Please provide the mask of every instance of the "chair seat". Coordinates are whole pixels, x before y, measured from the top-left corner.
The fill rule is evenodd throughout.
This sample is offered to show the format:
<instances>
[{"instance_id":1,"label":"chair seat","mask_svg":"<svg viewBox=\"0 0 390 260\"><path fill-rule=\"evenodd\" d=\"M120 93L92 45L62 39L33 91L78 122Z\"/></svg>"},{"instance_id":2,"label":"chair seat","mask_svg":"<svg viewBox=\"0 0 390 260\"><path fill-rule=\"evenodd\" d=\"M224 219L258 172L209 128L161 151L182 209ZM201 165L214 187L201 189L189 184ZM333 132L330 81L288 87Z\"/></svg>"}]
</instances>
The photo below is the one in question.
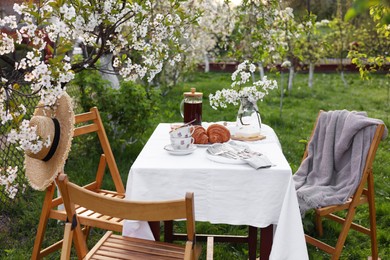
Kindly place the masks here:
<instances>
[{"instance_id":1,"label":"chair seat","mask_svg":"<svg viewBox=\"0 0 390 260\"><path fill-rule=\"evenodd\" d=\"M109 230L89 252L84 259L132 259L136 260L161 259L161 260L168 259L184 259L185 246L176 245L169 243L160 242L141 239L126 237L120 235L116 235Z\"/></svg>"},{"instance_id":2,"label":"chair seat","mask_svg":"<svg viewBox=\"0 0 390 260\"><path fill-rule=\"evenodd\" d=\"M98 213L80 206L76 205L75 207L81 224L87 226L91 226L107 230L117 231L118 232L122 232L123 224L124 220L119 218L114 218L114 217ZM52 209L50 213L50 218L60 220L65 222L67 218L65 210ZM98 190L97 193L106 196L106 197L124 199L126 194L103 190Z\"/></svg>"}]
</instances>

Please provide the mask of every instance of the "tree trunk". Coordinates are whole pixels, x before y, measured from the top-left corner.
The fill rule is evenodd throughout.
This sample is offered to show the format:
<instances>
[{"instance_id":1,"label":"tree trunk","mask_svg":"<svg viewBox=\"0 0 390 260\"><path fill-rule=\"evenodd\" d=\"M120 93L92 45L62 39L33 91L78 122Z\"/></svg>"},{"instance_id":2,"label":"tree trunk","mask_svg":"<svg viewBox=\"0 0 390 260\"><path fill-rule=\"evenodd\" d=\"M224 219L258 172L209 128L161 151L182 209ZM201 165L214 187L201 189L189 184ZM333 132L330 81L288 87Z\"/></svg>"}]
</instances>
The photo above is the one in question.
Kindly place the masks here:
<instances>
[{"instance_id":1,"label":"tree trunk","mask_svg":"<svg viewBox=\"0 0 390 260\"><path fill-rule=\"evenodd\" d=\"M310 62L309 67L309 79L308 84L309 88L312 88L313 87L313 83L314 69L315 65L314 67L314 63Z\"/></svg>"},{"instance_id":2,"label":"tree trunk","mask_svg":"<svg viewBox=\"0 0 390 260\"><path fill-rule=\"evenodd\" d=\"M260 62L258 64L260 76L260 80L262 80L264 77L264 69L263 64L264 63Z\"/></svg>"},{"instance_id":3,"label":"tree trunk","mask_svg":"<svg viewBox=\"0 0 390 260\"><path fill-rule=\"evenodd\" d=\"M289 93L291 91L293 87L294 71L294 66L290 66L289 71L288 89Z\"/></svg>"},{"instance_id":4,"label":"tree trunk","mask_svg":"<svg viewBox=\"0 0 390 260\"><path fill-rule=\"evenodd\" d=\"M207 52L205 52L204 57L204 66L205 64L204 72L207 73L210 71L209 58L207 54Z\"/></svg>"},{"instance_id":5,"label":"tree trunk","mask_svg":"<svg viewBox=\"0 0 390 260\"><path fill-rule=\"evenodd\" d=\"M109 54L105 55L102 55L100 59L101 63L101 67L102 71L100 72L103 78L104 79L110 82L110 86L114 89L119 89L120 85L118 78L114 71L114 69L112 65L112 60L113 54Z\"/></svg>"},{"instance_id":6,"label":"tree trunk","mask_svg":"<svg viewBox=\"0 0 390 260\"><path fill-rule=\"evenodd\" d=\"M344 74L344 70L342 70L341 73L341 78L343 83L345 87L348 87L348 83L345 78Z\"/></svg>"},{"instance_id":7,"label":"tree trunk","mask_svg":"<svg viewBox=\"0 0 390 260\"><path fill-rule=\"evenodd\" d=\"M282 118L282 114L283 102L284 95L283 82L283 72L281 72L280 77L280 104L279 108L280 118Z\"/></svg>"}]
</instances>

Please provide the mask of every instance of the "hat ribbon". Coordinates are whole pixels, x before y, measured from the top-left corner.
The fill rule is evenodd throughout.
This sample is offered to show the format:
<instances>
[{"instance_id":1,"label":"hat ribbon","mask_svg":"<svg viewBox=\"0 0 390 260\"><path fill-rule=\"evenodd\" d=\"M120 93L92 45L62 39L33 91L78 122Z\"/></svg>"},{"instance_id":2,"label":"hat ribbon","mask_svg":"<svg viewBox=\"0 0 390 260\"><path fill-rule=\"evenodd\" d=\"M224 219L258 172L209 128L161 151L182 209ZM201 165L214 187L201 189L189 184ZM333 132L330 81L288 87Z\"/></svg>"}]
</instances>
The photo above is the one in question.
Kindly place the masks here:
<instances>
[{"instance_id":1,"label":"hat ribbon","mask_svg":"<svg viewBox=\"0 0 390 260\"><path fill-rule=\"evenodd\" d=\"M59 122L56 118L52 118L53 124L54 122L55 132L53 142L51 147L48 153L42 160L46 162L51 159L53 155L54 155L59 143L60 137L60 126Z\"/></svg>"}]
</instances>

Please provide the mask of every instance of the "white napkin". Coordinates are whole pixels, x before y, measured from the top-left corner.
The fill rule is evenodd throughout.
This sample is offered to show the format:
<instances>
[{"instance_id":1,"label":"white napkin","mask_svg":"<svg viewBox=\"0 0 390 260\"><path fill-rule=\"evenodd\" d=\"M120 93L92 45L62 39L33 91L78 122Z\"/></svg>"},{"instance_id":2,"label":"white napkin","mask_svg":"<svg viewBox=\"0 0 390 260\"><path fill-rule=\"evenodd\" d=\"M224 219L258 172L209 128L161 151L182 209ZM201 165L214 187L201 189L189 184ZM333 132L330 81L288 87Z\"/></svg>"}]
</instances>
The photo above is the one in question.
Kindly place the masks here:
<instances>
[{"instance_id":1,"label":"white napkin","mask_svg":"<svg viewBox=\"0 0 390 260\"><path fill-rule=\"evenodd\" d=\"M259 155L256 155L247 159L242 159L242 160L246 161L249 165L256 169L267 168L271 167L273 165L271 161L263 154Z\"/></svg>"},{"instance_id":2,"label":"white napkin","mask_svg":"<svg viewBox=\"0 0 390 260\"><path fill-rule=\"evenodd\" d=\"M229 143L218 144L214 144L207 149L209 153L216 156L220 156L228 158L232 160L241 160L245 162L251 166L256 169L267 168L273 166L272 162L263 154L251 150L248 145L244 144L240 144L234 141L230 141Z\"/></svg>"}]
</instances>

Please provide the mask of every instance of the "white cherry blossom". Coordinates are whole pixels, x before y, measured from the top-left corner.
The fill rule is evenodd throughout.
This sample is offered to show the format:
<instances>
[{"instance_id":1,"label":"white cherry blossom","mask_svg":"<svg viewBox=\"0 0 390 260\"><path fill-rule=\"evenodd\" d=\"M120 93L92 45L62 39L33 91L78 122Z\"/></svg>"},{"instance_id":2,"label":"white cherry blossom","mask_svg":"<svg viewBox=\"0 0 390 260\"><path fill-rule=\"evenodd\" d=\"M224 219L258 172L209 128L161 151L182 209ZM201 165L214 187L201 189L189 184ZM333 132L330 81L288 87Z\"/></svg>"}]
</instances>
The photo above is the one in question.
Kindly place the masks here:
<instances>
[{"instance_id":1,"label":"white cherry blossom","mask_svg":"<svg viewBox=\"0 0 390 260\"><path fill-rule=\"evenodd\" d=\"M228 104L238 105L240 100L245 97L250 102L255 104L258 100L262 101L264 97L268 94L270 90L277 88L277 82L274 80L268 80L266 76L261 80L253 82L252 81L252 85L249 84L251 80L251 71L254 65L247 60L239 64L237 70L233 72L232 77L232 83L229 89L225 89L219 90L214 94L210 94L209 97L210 105L215 109L222 108L226 108Z\"/></svg>"}]
</instances>

